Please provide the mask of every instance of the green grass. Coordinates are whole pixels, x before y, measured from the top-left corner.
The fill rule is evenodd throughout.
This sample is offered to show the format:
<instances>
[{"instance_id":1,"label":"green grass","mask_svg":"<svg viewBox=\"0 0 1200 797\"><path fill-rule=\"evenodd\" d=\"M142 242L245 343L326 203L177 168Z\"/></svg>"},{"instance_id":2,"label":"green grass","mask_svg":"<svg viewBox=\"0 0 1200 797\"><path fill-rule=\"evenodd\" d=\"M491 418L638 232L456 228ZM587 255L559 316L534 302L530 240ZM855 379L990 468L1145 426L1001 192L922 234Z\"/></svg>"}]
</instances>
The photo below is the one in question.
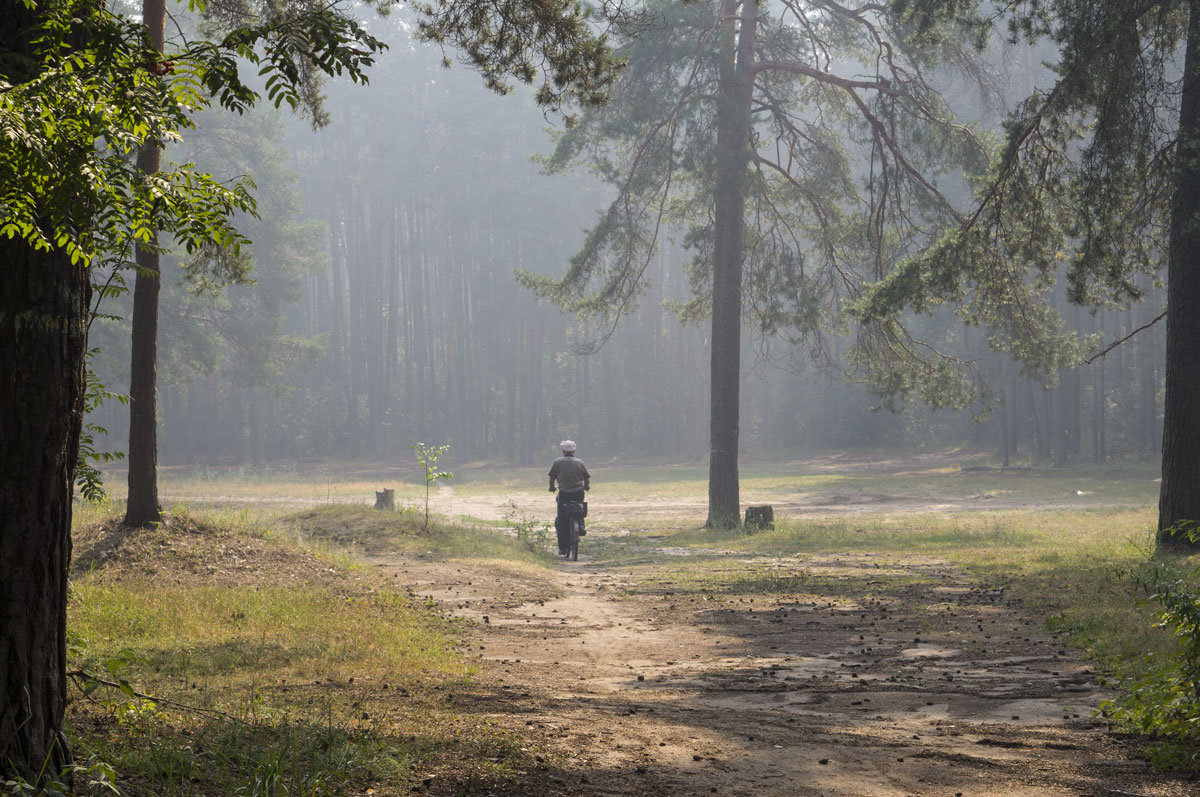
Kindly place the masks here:
<instances>
[{"instance_id":1,"label":"green grass","mask_svg":"<svg viewBox=\"0 0 1200 797\"><path fill-rule=\"evenodd\" d=\"M945 555L965 564L1028 567L1039 561L1118 561L1144 556L1153 546L1153 512L1148 508L1127 509L1033 510L894 514L875 513L852 517L803 520L780 519L775 529L749 534L735 531L677 528L659 544L709 550L788 553L854 551L881 551Z\"/></svg>"},{"instance_id":2,"label":"green grass","mask_svg":"<svg viewBox=\"0 0 1200 797\"><path fill-rule=\"evenodd\" d=\"M746 462L741 465L742 491L748 502L767 502L787 496L804 496L842 503L884 499L917 501L939 498L985 496L1000 501L1050 503L1077 506L1150 503L1157 496L1154 468L1144 463L1076 467L1066 470L973 470L977 458L940 464L916 465L880 456L870 469L852 459L815 457L789 462ZM424 481L417 463L405 457L395 461L310 463L229 467L163 467L160 488L166 498L193 504L285 501L319 503L369 503L375 489L394 487L399 504L416 505L423 503ZM706 491L707 463L643 463L618 461L589 463L597 490L596 499L649 500L703 496ZM450 466L455 475L447 484L461 497L521 494L531 498L543 491L549 459L534 466L507 466L482 463L463 463ZM114 470L108 481L117 500L124 496L123 474Z\"/></svg>"},{"instance_id":3,"label":"green grass","mask_svg":"<svg viewBox=\"0 0 1200 797\"><path fill-rule=\"evenodd\" d=\"M111 681L127 681L135 696L82 678L68 713L68 733L78 759L100 758L115 767L124 794L279 794L404 793L431 777L495 786L540 767L525 740L458 706L459 701L486 700L489 691L475 683L475 668L460 647L461 622L438 615L430 604L375 580L343 556L316 556L296 546L287 527L258 513L188 513L171 515L163 527L137 531L124 538L114 556L76 576L70 595L68 627L76 651L68 667ZM465 542L458 533L437 527L438 551L508 552L509 542ZM360 525L384 513L348 511L334 516ZM81 521L107 520L113 507L81 510ZM234 557L252 560L249 568L236 574L221 571Z\"/></svg>"},{"instance_id":4,"label":"green grass","mask_svg":"<svg viewBox=\"0 0 1200 797\"><path fill-rule=\"evenodd\" d=\"M426 531L423 511L404 509L394 512L351 506L325 506L281 516L277 522L280 528L305 540L372 554L394 553L435 556L441 558L479 558L503 560L544 567L554 561L545 550L524 544L508 531L505 524L469 525L450 522L433 515Z\"/></svg>"},{"instance_id":5,"label":"green grass","mask_svg":"<svg viewBox=\"0 0 1200 797\"><path fill-rule=\"evenodd\" d=\"M259 672L270 672L273 678L292 680L345 677L368 667L391 678L411 678L423 671L438 673L440 677L463 678L469 673L445 636L446 629L419 616L406 596L382 590L352 596L335 587L319 585L283 586L221 586L195 585L165 589L151 580L110 583L87 578L72 590L71 613L74 633L93 643L84 665L94 669L105 656L113 652L112 640L123 649L132 649L159 677L222 677L227 685L253 682Z\"/></svg>"}]
</instances>

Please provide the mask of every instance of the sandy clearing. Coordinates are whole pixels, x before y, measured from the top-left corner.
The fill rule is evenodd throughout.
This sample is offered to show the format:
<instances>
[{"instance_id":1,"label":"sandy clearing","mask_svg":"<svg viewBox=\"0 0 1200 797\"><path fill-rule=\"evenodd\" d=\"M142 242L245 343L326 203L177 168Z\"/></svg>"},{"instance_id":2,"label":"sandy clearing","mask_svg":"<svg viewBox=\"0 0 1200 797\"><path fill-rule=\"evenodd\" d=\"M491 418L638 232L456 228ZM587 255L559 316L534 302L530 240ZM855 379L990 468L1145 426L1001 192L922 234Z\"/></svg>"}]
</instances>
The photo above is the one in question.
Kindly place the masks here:
<instances>
[{"instance_id":1,"label":"sandy clearing","mask_svg":"<svg viewBox=\"0 0 1200 797\"><path fill-rule=\"evenodd\" d=\"M745 496L744 504L771 503L778 518L805 520L875 516L898 516L931 513L962 513L1025 510L1048 511L1090 509L1122 510L1141 508L1142 504L1065 498L1061 501L1044 502L952 495L915 498L867 495L847 496L807 493L793 493L757 498L752 494ZM451 519L498 521L521 517L554 519L554 498L546 494L523 492L459 496L452 487L442 486L430 501L430 511ZM597 498L609 526L648 525L665 522L703 524L707 511L705 498L671 498L650 496L637 500ZM162 499L167 504L239 506L256 505L284 508L311 508L330 504L370 506L374 499L338 497L320 499L291 496L258 496L164 493Z\"/></svg>"}]
</instances>

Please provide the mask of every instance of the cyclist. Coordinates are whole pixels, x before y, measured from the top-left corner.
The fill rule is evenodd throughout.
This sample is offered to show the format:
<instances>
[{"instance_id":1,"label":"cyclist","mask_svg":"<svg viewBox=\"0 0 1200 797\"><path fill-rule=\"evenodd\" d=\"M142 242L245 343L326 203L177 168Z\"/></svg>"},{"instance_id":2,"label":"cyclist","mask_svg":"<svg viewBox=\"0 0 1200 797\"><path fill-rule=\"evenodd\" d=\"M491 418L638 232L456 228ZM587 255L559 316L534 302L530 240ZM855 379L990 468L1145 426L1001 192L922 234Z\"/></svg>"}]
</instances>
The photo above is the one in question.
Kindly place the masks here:
<instances>
[{"instance_id":1,"label":"cyclist","mask_svg":"<svg viewBox=\"0 0 1200 797\"><path fill-rule=\"evenodd\" d=\"M564 515L563 504L569 502L584 502L585 492L590 489L590 475L584 463L575 456L576 442L564 439L560 444L562 456L554 460L549 473L549 491L554 492L556 479L558 483L557 506L557 514L555 524L560 555L568 555L570 528L569 519ZM580 535L585 534L581 523Z\"/></svg>"}]
</instances>

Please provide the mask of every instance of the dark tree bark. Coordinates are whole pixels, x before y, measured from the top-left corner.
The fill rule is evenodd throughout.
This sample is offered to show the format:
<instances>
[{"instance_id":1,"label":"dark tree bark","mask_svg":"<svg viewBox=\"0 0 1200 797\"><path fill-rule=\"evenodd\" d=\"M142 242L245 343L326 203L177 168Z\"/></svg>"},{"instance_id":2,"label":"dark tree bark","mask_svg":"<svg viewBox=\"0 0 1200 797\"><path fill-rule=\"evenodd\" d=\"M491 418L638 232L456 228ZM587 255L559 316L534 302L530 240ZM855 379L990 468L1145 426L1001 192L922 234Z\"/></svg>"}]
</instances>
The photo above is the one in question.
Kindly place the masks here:
<instances>
[{"instance_id":1,"label":"dark tree bark","mask_svg":"<svg viewBox=\"0 0 1200 797\"><path fill-rule=\"evenodd\" d=\"M46 773L58 773L71 758L61 731L65 701L67 575L71 549L72 488L81 422L90 281L86 269L59 252L38 253L19 241L0 239L0 404L0 730L0 779L16 773L33 782L46 761Z\"/></svg>"},{"instance_id":2,"label":"dark tree bark","mask_svg":"<svg viewBox=\"0 0 1200 797\"><path fill-rule=\"evenodd\" d=\"M721 31L720 95L718 111L718 161L716 179L712 301L709 508L707 527L735 528L741 521L738 467L740 376L741 312L744 218L748 158L750 154L750 106L753 94L753 64L757 9L756 2L721 1ZM741 9L741 25L736 24Z\"/></svg>"},{"instance_id":3,"label":"dark tree bark","mask_svg":"<svg viewBox=\"0 0 1200 797\"><path fill-rule=\"evenodd\" d=\"M156 247L145 248L139 245L136 252L137 272L133 297L128 468L128 498L125 525L140 527L161 521L157 489L157 429L156 362L160 282L160 257ZM155 47L160 53L163 49L165 14L165 0L143 0L143 18ZM151 143L143 146L138 153L138 167L145 175L158 173L161 162L161 151L157 145ZM151 243L157 244L156 234Z\"/></svg>"},{"instance_id":4,"label":"dark tree bark","mask_svg":"<svg viewBox=\"0 0 1200 797\"><path fill-rule=\"evenodd\" d=\"M1200 351L1197 347L1200 340L1200 0L1191 1L1177 144L1178 151L1171 217L1167 293L1166 363L1162 470L1158 540L1159 547L1181 545L1200 550L1200 543L1189 543L1170 533L1173 528L1200 528Z\"/></svg>"},{"instance_id":5,"label":"dark tree bark","mask_svg":"<svg viewBox=\"0 0 1200 797\"><path fill-rule=\"evenodd\" d=\"M62 251L37 252L20 239L0 238L0 781L18 775L33 783L40 772L56 776L71 759L62 731L66 689L66 614L73 482L83 411L88 312L91 294L90 275L85 264L74 265ZM19 56L30 51L29 32L38 10L17 2L0 14L0 51L10 56L0 63L0 72L7 82L18 83L30 79Z\"/></svg>"}]
</instances>

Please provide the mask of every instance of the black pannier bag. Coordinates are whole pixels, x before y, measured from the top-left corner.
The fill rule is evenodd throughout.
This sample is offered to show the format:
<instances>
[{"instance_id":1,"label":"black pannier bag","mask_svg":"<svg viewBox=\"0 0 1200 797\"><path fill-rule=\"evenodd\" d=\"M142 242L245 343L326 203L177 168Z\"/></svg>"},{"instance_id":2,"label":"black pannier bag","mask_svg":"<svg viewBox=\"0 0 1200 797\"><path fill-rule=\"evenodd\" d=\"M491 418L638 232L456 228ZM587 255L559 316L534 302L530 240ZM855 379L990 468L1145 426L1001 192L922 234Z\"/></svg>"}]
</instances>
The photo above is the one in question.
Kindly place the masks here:
<instances>
[{"instance_id":1,"label":"black pannier bag","mask_svg":"<svg viewBox=\"0 0 1200 797\"><path fill-rule=\"evenodd\" d=\"M581 519L586 518L587 514L587 502L565 502L563 505L564 513L567 517Z\"/></svg>"}]
</instances>

